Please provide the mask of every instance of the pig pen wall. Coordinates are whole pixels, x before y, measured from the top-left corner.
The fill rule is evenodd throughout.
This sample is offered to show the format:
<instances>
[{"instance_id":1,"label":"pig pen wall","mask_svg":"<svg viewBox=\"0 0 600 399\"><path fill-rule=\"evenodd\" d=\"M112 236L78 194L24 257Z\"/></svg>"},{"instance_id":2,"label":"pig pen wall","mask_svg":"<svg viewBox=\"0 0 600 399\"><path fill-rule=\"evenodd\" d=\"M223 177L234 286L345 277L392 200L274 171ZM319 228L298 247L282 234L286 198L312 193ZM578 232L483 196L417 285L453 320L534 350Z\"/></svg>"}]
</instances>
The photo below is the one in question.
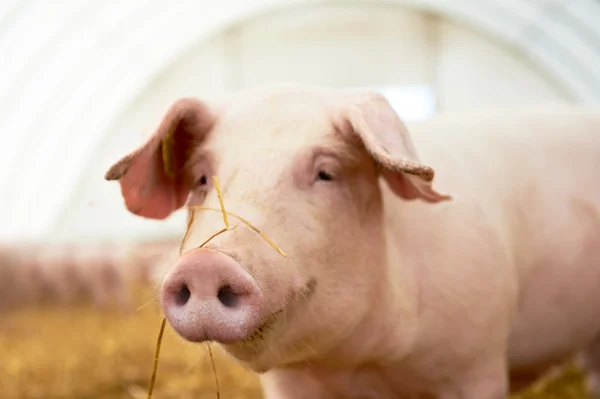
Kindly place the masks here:
<instances>
[{"instance_id":1,"label":"pig pen wall","mask_svg":"<svg viewBox=\"0 0 600 399\"><path fill-rule=\"evenodd\" d=\"M175 99L185 96L197 96L209 100L231 91L267 82L290 81L346 88L385 88L393 95L404 96L405 100L397 105L397 110L405 119L416 119L428 114L416 114L406 108L413 103L427 102L423 108L436 112L500 106L512 106L580 101L574 92L515 48L502 44L494 37L441 15L400 6L375 6L354 2L348 3L281 7L235 22L198 41L181 53L168 60L168 65L144 84L133 100L117 114L94 153L94 162L88 163L64 201L68 204L51 230L60 238L99 236L110 238L181 236L186 214L180 212L161 222L141 219L127 212L123 206L118 186L100 179L111 164L123 154L139 145L158 123L163 113ZM425 98L411 96L410 91L415 89ZM119 227L114 229L109 221L118 220Z\"/></svg>"}]
</instances>

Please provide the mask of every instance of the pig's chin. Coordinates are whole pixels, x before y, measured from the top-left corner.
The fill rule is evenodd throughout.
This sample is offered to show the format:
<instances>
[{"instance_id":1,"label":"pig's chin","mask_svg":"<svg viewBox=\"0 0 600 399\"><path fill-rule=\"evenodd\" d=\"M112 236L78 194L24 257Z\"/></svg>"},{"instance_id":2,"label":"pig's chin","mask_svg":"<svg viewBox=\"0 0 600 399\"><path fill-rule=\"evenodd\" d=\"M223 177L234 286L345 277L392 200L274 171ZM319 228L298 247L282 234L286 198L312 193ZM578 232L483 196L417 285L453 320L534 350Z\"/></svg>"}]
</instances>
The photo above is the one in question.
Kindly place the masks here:
<instances>
[{"instance_id":1,"label":"pig's chin","mask_svg":"<svg viewBox=\"0 0 600 399\"><path fill-rule=\"evenodd\" d=\"M256 372L263 372L274 366L270 355L278 350L278 339L280 332L284 329L280 324L280 318L287 319L288 310L282 309L268 315L260 326L252 333L240 340L226 343L220 342L221 347L231 356L249 368Z\"/></svg>"},{"instance_id":2,"label":"pig's chin","mask_svg":"<svg viewBox=\"0 0 600 399\"><path fill-rule=\"evenodd\" d=\"M257 372L263 372L276 365L276 361L284 360L279 357L274 355L280 351L280 344L285 345L285 337L289 331L289 321L293 319L298 307L303 307L309 299L315 287L315 280L310 280L298 291L294 292L284 301L277 301L281 306L276 307L276 310L266 314L257 328L251 333L242 339L234 342L221 342L221 346L232 356L250 368Z\"/></svg>"}]
</instances>

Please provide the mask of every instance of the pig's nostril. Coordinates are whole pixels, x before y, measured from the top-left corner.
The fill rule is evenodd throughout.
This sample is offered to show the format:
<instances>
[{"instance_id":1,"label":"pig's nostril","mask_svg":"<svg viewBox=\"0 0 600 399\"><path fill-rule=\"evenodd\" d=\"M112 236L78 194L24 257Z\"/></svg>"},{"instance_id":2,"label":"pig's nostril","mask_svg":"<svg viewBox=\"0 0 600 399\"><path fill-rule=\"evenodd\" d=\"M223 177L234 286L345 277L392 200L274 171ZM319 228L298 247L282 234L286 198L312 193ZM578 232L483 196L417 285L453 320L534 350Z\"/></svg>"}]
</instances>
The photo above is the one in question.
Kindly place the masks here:
<instances>
[{"instance_id":1,"label":"pig's nostril","mask_svg":"<svg viewBox=\"0 0 600 399\"><path fill-rule=\"evenodd\" d=\"M225 285L219 289L217 296L219 300L224 306L232 308L236 307L238 302L238 296L234 293L232 289L229 285Z\"/></svg>"},{"instance_id":2,"label":"pig's nostril","mask_svg":"<svg viewBox=\"0 0 600 399\"><path fill-rule=\"evenodd\" d=\"M178 306L182 306L186 304L190 298L191 294L189 288L184 283L180 288L175 294L175 301Z\"/></svg>"}]
</instances>

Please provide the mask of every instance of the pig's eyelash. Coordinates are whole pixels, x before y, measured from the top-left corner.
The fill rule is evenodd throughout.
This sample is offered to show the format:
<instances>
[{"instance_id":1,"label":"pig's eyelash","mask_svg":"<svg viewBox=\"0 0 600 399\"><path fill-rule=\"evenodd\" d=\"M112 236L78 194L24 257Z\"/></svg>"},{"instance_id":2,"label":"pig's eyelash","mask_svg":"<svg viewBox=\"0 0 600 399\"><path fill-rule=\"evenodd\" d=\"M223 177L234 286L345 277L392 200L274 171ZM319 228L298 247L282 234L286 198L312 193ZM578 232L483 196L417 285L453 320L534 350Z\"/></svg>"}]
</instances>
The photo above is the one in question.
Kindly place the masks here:
<instances>
[{"instance_id":1,"label":"pig's eyelash","mask_svg":"<svg viewBox=\"0 0 600 399\"><path fill-rule=\"evenodd\" d=\"M160 301L160 297L157 295L152 299L138 307L135 311L136 312L138 312L150 305L161 302Z\"/></svg>"},{"instance_id":2,"label":"pig's eyelash","mask_svg":"<svg viewBox=\"0 0 600 399\"><path fill-rule=\"evenodd\" d=\"M203 174L199 176L201 177L194 178L194 189L203 191L204 192L208 191L210 185L207 176L207 174Z\"/></svg>"},{"instance_id":3,"label":"pig's eyelash","mask_svg":"<svg viewBox=\"0 0 600 399\"><path fill-rule=\"evenodd\" d=\"M334 178L332 174L324 170L318 170L317 177L318 180L323 181L330 181L334 180Z\"/></svg>"},{"instance_id":4,"label":"pig's eyelash","mask_svg":"<svg viewBox=\"0 0 600 399\"><path fill-rule=\"evenodd\" d=\"M315 181L330 182L336 180L336 176L338 171L338 167L336 163L332 162L324 161L326 162L320 161L322 162L317 162L317 164L313 166L313 177Z\"/></svg>"}]
</instances>

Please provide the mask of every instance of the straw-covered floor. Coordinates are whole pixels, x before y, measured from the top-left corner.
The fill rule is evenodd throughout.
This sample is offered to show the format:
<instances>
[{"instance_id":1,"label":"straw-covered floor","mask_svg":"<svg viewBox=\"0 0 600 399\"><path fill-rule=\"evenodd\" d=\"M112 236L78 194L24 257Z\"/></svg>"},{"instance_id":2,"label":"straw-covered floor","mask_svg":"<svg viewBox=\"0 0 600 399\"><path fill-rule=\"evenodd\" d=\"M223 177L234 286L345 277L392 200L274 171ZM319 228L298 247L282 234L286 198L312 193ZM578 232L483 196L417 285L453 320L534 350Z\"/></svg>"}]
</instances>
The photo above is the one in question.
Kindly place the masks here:
<instances>
[{"instance_id":1,"label":"straw-covered floor","mask_svg":"<svg viewBox=\"0 0 600 399\"><path fill-rule=\"evenodd\" d=\"M5 399L144 399L151 373L156 340L161 318L156 302L128 314L114 311L101 311L85 305L28 309L0 317L0 398ZM193 345L182 341L167 327L160 356L159 368L153 397L157 399L193 399L216 398L215 381L205 345ZM224 399L245 398L262 398L257 377L237 366L214 346L213 352L220 385L220 397ZM581 399L585 397L579 374L573 369L540 392L523 395L523 399ZM151 290L140 290L136 296L136 305L141 306L153 298Z\"/></svg>"}]
</instances>

